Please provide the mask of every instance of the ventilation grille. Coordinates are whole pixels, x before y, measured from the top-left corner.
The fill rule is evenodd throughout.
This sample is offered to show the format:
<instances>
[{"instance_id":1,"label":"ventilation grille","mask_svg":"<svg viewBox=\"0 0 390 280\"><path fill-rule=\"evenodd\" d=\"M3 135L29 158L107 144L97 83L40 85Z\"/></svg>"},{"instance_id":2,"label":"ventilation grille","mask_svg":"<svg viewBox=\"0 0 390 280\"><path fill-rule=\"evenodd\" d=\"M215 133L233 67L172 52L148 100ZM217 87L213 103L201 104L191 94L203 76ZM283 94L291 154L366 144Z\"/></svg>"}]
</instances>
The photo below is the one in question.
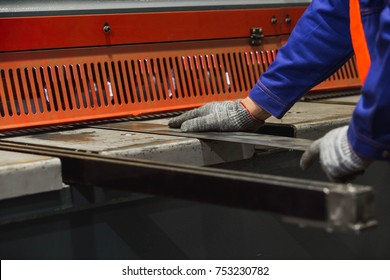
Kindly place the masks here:
<instances>
[{"instance_id":1,"label":"ventilation grille","mask_svg":"<svg viewBox=\"0 0 390 280\"><path fill-rule=\"evenodd\" d=\"M247 41L229 40L228 42L200 43L186 43L178 44L150 45L146 48L141 46L53 51L6 54L0 54L0 115L2 119L0 129L5 130L34 126L49 125L107 118L164 112L195 107L211 101L218 101L241 98L246 96L259 77L269 66L275 58L277 50L274 43L262 46L262 49L254 50L247 46ZM355 61L351 60L324 83L318 86L318 90L340 87L349 81L348 86L358 83Z\"/></svg>"}]
</instances>

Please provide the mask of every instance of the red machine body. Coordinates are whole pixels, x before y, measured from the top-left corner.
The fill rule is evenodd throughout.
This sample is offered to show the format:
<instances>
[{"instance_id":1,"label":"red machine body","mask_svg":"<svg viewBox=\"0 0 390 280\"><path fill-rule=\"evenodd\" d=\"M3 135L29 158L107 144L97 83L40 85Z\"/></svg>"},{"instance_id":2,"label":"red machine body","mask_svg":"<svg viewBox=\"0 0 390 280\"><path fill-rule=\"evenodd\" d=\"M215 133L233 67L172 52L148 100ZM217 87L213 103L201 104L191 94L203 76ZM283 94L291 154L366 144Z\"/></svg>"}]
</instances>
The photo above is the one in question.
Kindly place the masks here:
<instances>
[{"instance_id":1,"label":"red machine body","mask_svg":"<svg viewBox=\"0 0 390 280\"><path fill-rule=\"evenodd\" d=\"M192 108L209 102L241 98L246 96L259 77L275 59L277 51L285 42L305 8L305 6L212 10L135 12L116 14L60 15L0 17L0 117L0 131L47 125L53 125L101 119L151 114ZM331 77L316 87L313 91L335 91L360 87L355 61L352 59Z\"/></svg>"}]
</instances>

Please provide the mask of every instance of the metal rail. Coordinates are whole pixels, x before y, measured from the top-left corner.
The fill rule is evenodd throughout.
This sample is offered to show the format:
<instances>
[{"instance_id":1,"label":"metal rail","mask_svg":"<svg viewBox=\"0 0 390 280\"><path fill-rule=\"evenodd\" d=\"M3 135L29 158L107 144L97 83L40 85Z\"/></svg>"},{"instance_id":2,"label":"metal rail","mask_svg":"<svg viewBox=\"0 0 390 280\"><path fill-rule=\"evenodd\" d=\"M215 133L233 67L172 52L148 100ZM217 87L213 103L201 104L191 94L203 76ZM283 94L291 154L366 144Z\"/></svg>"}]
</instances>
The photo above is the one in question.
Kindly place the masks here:
<instances>
[{"instance_id":1,"label":"metal rail","mask_svg":"<svg viewBox=\"0 0 390 280\"><path fill-rule=\"evenodd\" d=\"M376 224L374 216L374 195L371 187L359 185L343 184L337 184L267 175L223 170L211 168L175 165L145 160L109 157L64 149L46 147L37 145L18 144L5 141L0 141L0 149L11 151L30 153L59 157L62 163L62 172L65 183L113 188L124 188L135 192L152 194L244 208L267 211L297 220L301 223L319 225L334 229L344 229L358 231Z\"/></svg>"}]
</instances>

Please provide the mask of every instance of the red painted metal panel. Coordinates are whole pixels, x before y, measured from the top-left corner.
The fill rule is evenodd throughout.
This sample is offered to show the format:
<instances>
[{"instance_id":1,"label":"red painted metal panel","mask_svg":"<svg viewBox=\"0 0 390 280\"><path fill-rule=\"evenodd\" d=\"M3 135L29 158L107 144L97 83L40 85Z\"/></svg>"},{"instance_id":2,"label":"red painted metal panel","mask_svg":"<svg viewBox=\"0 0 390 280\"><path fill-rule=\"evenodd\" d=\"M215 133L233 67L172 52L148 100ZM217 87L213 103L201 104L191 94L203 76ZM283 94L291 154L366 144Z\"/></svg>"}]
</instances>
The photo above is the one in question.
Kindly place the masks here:
<instances>
[{"instance_id":1,"label":"red painted metal panel","mask_svg":"<svg viewBox=\"0 0 390 280\"><path fill-rule=\"evenodd\" d=\"M91 15L49 16L0 18L0 52L11 51L46 49L116 45L199 40L212 39L243 38L249 37L249 30L253 27L262 27L265 36L273 36L281 34L289 34L298 19L305 9L304 7L292 7L290 8L256 9L201 11L167 12ZM106 22L111 28L111 32L105 33L103 29ZM291 17L291 23L287 24L285 20L287 14ZM276 25L271 22L272 16L278 19Z\"/></svg>"}]
</instances>

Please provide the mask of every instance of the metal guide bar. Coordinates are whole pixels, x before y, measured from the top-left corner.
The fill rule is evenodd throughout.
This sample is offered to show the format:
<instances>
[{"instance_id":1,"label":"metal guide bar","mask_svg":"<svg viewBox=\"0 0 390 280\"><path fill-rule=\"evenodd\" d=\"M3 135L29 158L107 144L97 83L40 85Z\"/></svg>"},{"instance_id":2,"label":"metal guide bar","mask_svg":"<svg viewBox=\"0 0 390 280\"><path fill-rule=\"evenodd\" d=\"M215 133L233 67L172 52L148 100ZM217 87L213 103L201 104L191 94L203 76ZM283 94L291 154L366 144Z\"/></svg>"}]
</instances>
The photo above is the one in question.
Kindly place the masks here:
<instances>
[{"instance_id":1,"label":"metal guide bar","mask_svg":"<svg viewBox=\"0 0 390 280\"><path fill-rule=\"evenodd\" d=\"M218 141L245 144L258 145L270 147L274 147L292 150L305 151L312 142L312 140L299 138L286 137L244 132L182 132L178 129L169 129L166 125L133 121L127 121L129 122L106 123L94 127L99 128L119 130L135 132L148 133L173 136L196 138L204 140L214 140Z\"/></svg>"},{"instance_id":2,"label":"metal guide bar","mask_svg":"<svg viewBox=\"0 0 390 280\"><path fill-rule=\"evenodd\" d=\"M348 185L289 178L277 176L201 167L184 166L137 159L119 158L97 155L63 149L32 145L19 144L1 141L0 149L60 157L62 164L62 174L65 182L69 184L115 188L123 188L137 192L187 199L211 203L266 211L289 217L293 217L310 223L321 224L331 228L357 230L371 226L375 223L373 211L374 201L371 187L359 185Z\"/></svg>"},{"instance_id":3,"label":"metal guide bar","mask_svg":"<svg viewBox=\"0 0 390 280\"><path fill-rule=\"evenodd\" d=\"M234 100L245 97L260 76L275 59L277 51L282 44L281 37L264 38L264 43L259 49L248 46L247 39L239 39L159 44L143 46L126 46L11 53L0 54L0 131L38 126L80 122L93 120L150 114L187 109L199 106L212 101ZM359 82L354 60L351 60L324 83L317 86L314 90L334 89L356 87Z\"/></svg>"}]
</instances>

